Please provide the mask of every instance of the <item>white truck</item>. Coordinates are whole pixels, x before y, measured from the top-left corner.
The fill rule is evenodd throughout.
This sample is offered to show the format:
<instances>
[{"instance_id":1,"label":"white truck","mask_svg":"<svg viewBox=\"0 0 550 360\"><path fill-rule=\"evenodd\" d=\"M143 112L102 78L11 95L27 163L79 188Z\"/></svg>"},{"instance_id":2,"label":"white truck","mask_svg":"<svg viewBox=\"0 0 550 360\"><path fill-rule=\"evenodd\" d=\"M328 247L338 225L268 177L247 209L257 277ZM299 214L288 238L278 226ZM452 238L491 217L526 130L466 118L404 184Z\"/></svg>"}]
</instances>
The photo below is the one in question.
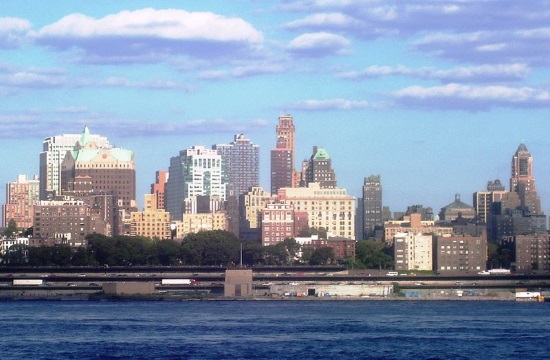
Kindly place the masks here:
<instances>
[{"instance_id":1,"label":"white truck","mask_svg":"<svg viewBox=\"0 0 550 360\"><path fill-rule=\"evenodd\" d=\"M195 285L198 283L193 279L178 279L172 278L174 279L162 279L161 281L161 285Z\"/></svg>"},{"instance_id":2,"label":"white truck","mask_svg":"<svg viewBox=\"0 0 550 360\"><path fill-rule=\"evenodd\" d=\"M13 286L40 286L44 284L44 281L41 279L14 279L13 282Z\"/></svg>"}]
</instances>

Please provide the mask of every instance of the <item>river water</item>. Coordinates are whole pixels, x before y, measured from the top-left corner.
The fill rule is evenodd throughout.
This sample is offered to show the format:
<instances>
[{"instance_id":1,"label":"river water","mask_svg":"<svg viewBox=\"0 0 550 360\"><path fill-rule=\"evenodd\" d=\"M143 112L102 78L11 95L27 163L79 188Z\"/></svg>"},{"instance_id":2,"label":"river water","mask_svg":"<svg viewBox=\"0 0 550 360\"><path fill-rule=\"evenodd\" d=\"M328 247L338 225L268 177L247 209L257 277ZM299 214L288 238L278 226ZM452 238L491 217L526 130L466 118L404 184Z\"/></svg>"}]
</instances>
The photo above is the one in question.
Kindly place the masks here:
<instances>
[{"instance_id":1,"label":"river water","mask_svg":"<svg viewBox=\"0 0 550 360\"><path fill-rule=\"evenodd\" d=\"M490 301L318 301L89 301L12 301L0 302L0 322L2 329L0 340L0 359L327 359L331 358L350 359L541 359L550 357L550 303L525 303Z\"/></svg>"}]
</instances>

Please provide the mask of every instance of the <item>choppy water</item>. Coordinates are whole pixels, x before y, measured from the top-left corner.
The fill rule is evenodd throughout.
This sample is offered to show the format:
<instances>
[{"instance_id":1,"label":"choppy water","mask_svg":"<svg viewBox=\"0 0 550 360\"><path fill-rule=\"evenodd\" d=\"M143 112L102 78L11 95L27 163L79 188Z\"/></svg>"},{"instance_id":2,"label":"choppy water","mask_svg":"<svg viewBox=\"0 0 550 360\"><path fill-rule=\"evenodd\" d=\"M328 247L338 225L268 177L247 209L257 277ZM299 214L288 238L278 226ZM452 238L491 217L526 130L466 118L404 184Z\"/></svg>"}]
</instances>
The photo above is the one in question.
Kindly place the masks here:
<instances>
[{"instance_id":1,"label":"choppy water","mask_svg":"<svg viewBox=\"0 0 550 360\"><path fill-rule=\"evenodd\" d=\"M0 359L325 359L329 358L352 359L541 359L550 357L550 303L476 302L308 301L211 301L159 302L17 301L0 303Z\"/></svg>"}]
</instances>

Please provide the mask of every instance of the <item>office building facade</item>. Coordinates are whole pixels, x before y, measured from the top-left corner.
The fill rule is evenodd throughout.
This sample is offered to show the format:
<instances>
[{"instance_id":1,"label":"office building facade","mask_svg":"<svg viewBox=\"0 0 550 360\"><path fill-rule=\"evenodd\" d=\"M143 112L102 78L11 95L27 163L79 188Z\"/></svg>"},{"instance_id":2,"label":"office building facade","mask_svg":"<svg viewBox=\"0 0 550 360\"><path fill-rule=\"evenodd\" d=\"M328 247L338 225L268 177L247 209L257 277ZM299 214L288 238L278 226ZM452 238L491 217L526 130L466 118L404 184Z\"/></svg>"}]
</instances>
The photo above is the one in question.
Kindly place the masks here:
<instances>
[{"instance_id":1,"label":"office building facade","mask_svg":"<svg viewBox=\"0 0 550 360\"><path fill-rule=\"evenodd\" d=\"M68 134L58 135L46 138L43 142L43 148L39 158L39 173L40 187L39 194L40 200L47 200L49 197L52 198L56 195L61 195L61 164L65 157L67 151L72 151L78 141L82 142L84 136L95 142L98 147L105 148L111 147L107 138L102 136L90 134L89 128L86 126L81 134Z\"/></svg>"}]
</instances>

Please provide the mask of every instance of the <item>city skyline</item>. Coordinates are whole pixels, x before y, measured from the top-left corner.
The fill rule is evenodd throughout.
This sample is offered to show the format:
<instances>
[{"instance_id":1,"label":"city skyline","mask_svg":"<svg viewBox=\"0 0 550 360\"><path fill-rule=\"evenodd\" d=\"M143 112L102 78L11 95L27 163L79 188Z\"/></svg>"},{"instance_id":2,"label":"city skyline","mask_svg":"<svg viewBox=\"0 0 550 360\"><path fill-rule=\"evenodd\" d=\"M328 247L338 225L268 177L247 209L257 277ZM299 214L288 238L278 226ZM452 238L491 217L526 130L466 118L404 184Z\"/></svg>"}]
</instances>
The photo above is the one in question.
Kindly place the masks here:
<instances>
[{"instance_id":1,"label":"city skyline","mask_svg":"<svg viewBox=\"0 0 550 360\"><path fill-rule=\"evenodd\" d=\"M330 156L338 185L359 198L365 176L380 175L384 205L397 212L416 204L432 207L436 213L459 193L463 202L472 204L472 193L485 189L488 181L498 179L509 189L511 159L522 140L533 157L533 170L544 213L548 213L550 170L550 122L546 120L550 103L548 60L542 51L550 41L548 4L539 0L523 4L513 1L418 1L411 5L388 5L383 1L322 2L318 1L239 1L230 3L166 1L152 9L146 1L95 2L91 4L55 0L47 3L8 0L0 3L0 50L3 59L0 63L0 136L6 149L0 157L6 167L0 176L2 183L13 182L19 174L39 174L39 155L44 138L64 134L78 134L86 124L92 133L107 137L113 145L135 151L137 180L136 198L141 207L158 170L168 170L170 158L187 148L227 143L241 133L260 147L260 186L270 190L270 150L276 146L275 129L279 115L291 114L296 128L294 167L299 171L301 161L310 158L312 146L325 149ZM470 21L483 15L484 22Z\"/></svg>"}]
</instances>

